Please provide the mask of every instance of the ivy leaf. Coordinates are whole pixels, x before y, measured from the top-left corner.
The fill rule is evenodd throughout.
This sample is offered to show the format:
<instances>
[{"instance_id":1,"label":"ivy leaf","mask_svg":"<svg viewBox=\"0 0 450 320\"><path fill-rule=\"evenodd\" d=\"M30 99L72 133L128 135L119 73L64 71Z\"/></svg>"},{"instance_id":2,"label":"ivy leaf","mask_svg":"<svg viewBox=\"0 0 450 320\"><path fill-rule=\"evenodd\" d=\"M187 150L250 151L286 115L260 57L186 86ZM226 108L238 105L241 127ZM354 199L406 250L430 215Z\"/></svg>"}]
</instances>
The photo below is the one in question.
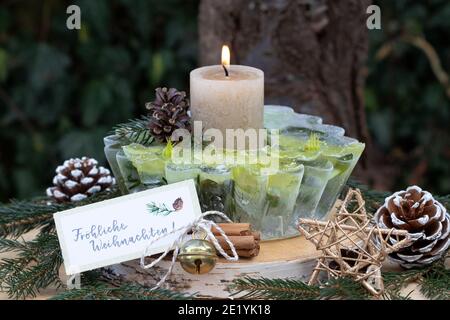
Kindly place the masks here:
<instances>
[{"instance_id":1,"label":"ivy leaf","mask_svg":"<svg viewBox=\"0 0 450 320\"><path fill-rule=\"evenodd\" d=\"M158 52L153 55L152 60L150 71L150 82L155 85L156 84L160 83L163 75L164 75L165 71L165 66L163 56L162 54Z\"/></svg>"},{"instance_id":2,"label":"ivy leaf","mask_svg":"<svg viewBox=\"0 0 450 320\"><path fill-rule=\"evenodd\" d=\"M8 54L6 50L1 48L0 49L0 82L5 82L6 79L8 75Z\"/></svg>"}]
</instances>

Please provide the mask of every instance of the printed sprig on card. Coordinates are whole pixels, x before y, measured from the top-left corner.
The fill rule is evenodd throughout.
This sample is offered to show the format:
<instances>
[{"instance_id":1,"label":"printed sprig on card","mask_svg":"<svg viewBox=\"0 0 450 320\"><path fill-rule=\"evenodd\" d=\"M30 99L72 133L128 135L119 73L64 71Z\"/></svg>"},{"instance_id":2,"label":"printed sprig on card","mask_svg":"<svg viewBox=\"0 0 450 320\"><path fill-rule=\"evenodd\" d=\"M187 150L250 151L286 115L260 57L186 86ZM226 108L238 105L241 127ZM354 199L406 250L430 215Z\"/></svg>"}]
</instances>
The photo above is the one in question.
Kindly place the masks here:
<instances>
[{"instance_id":1,"label":"printed sprig on card","mask_svg":"<svg viewBox=\"0 0 450 320\"><path fill-rule=\"evenodd\" d=\"M172 203L172 208L168 208L167 204L161 203L152 202L148 204L147 203L147 208L148 212L155 216L167 216L175 212L182 210L183 206L183 202L182 198L178 198Z\"/></svg>"}]
</instances>

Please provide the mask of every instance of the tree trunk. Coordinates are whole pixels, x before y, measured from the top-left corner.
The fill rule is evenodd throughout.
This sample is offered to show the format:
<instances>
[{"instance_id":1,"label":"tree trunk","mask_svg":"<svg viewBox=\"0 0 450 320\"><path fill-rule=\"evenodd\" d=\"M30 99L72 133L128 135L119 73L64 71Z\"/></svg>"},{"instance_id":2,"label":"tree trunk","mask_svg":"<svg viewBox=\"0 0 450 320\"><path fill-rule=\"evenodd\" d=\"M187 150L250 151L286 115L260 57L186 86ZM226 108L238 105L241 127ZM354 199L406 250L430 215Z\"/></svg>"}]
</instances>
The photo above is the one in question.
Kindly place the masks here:
<instances>
[{"instance_id":1,"label":"tree trunk","mask_svg":"<svg viewBox=\"0 0 450 320\"><path fill-rule=\"evenodd\" d=\"M366 72L365 63L368 51L368 31L366 25L366 10L371 0L254 0L250 1L234 0L202 0L200 8L200 60L202 65L218 64L220 60L220 50L223 43L229 44L232 49L232 62L261 68L266 74L266 104L282 104L292 106L296 111L321 116L325 122L343 126L349 135L369 144L369 138L364 110L363 91Z\"/></svg>"}]
</instances>

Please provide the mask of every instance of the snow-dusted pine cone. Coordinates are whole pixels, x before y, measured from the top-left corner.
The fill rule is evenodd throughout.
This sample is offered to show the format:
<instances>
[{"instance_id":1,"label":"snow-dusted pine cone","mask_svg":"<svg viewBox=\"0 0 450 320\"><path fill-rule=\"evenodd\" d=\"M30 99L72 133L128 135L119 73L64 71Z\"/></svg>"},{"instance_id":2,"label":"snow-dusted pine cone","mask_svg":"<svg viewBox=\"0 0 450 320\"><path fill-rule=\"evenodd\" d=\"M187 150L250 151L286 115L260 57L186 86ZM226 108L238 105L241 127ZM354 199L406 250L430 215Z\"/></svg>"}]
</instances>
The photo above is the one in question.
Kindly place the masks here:
<instances>
[{"instance_id":1,"label":"snow-dusted pine cone","mask_svg":"<svg viewBox=\"0 0 450 320\"><path fill-rule=\"evenodd\" d=\"M95 159L84 157L74 159L66 160L63 165L57 167L56 171L57 175L53 178L53 184L54 186L47 189L47 195L58 202L74 202L83 200L99 192L107 189L115 184L115 180L111 175L110 171L101 166L97 167L98 163Z\"/></svg>"},{"instance_id":2,"label":"snow-dusted pine cone","mask_svg":"<svg viewBox=\"0 0 450 320\"><path fill-rule=\"evenodd\" d=\"M383 228L393 228L403 230L407 230L414 241L410 246L390 255L392 259L398 262L405 267L414 267L429 264L441 258L448 248L450 244L450 217L443 205L434 199L430 193L416 186L412 186L405 191L400 191L387 198L384 204L376 213L374 218L376 223ZM391 237L391 242L396 241Z\"/></svg>"}]
</instances>

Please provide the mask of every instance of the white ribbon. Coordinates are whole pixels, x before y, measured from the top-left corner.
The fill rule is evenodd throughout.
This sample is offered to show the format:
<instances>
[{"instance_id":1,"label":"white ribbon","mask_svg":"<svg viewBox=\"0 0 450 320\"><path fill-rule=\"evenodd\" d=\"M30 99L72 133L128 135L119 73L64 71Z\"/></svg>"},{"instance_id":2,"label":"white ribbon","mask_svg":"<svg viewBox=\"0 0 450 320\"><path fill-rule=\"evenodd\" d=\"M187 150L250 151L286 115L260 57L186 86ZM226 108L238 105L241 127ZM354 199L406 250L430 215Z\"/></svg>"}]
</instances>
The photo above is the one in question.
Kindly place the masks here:
<instances>
[{"instance_id":1,"label":"white ribbon","mask_svg":"<svg viewBox=\"0 0 450 320\"><path fill-rule=\"evenodd\" d=\"M197 219L190 224L174 230L152 241L146 248L140 260L140 264L142 268L147 269L154 267L174 248L171 264L167 272L155 286L150 290L154 290L160 287L166 280L171 273L178 257L179 251L184 239L192 229L193 234L199 231L204 231L206 234L208 239L212 242L215 247L224 258L229 261L238 261L239 257L233 244L225 233L215 222L205 219L206 217L215 215L219 216L228 222L232 222L224 213L217 211L209 211L204 213ZM184 230L184 232L174 241L173 245L169 247L154 261L147 265L145 263L145 259L148 254L148 250L153 244L167 236L177 233ZM211 230L213 226L224 238L231 250L233 256L229 256L221 246Z\"/></svg>"}]
</instances>

